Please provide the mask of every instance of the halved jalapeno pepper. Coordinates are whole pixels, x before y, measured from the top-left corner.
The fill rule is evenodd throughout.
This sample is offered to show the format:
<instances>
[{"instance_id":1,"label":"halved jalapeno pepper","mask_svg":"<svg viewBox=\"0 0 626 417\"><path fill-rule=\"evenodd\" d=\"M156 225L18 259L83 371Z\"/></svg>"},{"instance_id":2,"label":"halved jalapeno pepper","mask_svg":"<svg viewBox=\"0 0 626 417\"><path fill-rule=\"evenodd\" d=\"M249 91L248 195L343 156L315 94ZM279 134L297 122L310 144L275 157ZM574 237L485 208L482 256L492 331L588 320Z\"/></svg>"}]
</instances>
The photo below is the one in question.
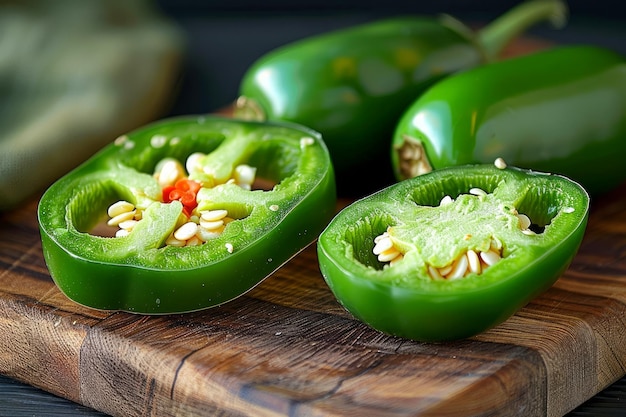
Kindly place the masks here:
<instances>
[{"instance_id":1,"label":"halved jalapeno pepper","mask_svg":"<svg viewBox=\"0 0 626 417\"><path fill-rule=\"evenodd\" d=\"M318 133L296 125L244 122L215 117L184 117L157 122L123 136L51 186L42 197L38 211L44 257L53 279L68 297L89 307L153 314L191 311L219 305L246 292L315 239L335 212L335 188L333 171L328 152Z\"/></svg>"},{"instance_id":2,"label":"halved jalapeno pepper","mask_svg":"<svg viewBox=\"0 0 626 417\"><path fill-rule=\"evenodd\" d=\"M581 186L565 177L491 165L474 165L443 169L398 183L348 206L333 219L318 240L319 263L323 276L340 303L357 318L382 332L422 341L442 341L470 337L501 323L556 281L575 256L585 231L589 207L589 196Z\"/></svg>"}]
</instances>

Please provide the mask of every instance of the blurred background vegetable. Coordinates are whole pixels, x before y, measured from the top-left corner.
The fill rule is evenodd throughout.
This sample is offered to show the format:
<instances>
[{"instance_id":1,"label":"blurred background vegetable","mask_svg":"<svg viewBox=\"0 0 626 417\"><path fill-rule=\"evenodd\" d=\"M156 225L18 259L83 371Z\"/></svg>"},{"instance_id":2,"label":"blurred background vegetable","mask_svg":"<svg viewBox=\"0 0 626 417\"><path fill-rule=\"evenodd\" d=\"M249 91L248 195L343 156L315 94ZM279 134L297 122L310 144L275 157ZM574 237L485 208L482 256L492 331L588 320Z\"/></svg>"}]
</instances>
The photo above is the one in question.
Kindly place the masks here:
<instances>
[{"instance_id":1,"label":"blurred background vegetable","mask_svg":"<svg viewBox=\"0 0 626 417\"><path fill-rule=\"evenodd\" d=\"M120 134L164 114L171 104L182 58L184 40L182 32L171 20L158 13L150 1L100 0L63 0L51 2L44 0L14 1L1 2L0 10L0 209L11 208L80 162Z\"/></svg>"}]
</instances>

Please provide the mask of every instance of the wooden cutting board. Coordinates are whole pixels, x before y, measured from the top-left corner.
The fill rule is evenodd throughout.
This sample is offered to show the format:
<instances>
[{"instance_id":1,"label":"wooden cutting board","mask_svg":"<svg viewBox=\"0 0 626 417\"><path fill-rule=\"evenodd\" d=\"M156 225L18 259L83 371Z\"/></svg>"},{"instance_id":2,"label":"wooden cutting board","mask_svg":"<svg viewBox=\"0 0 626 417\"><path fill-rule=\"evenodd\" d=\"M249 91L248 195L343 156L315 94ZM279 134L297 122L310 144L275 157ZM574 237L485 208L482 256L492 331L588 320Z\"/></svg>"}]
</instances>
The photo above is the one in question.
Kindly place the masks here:
<instances>
[{"instance_id":1,"label":"wooden cutting board","mask_svg":"<svg viewBox=\"0 0 626 417\"><path fill-rule=\"evenodd\" d=\"M60 293L49 276L42 255L36 219L36 202L1 216L0 241L0 373L110 414L121 416L152 415L360 415L366 413L380 416L485 415L557 416L566 413L626 374L626 186L594 202L587 233L577 258L555 286L497 328L468 340L439 344L420 343L384 335L355 320L338 305L318 271L314 244L248 294L217 308L183 315L147 316L97 311L75 304Z\"/></svg>"},{"instance_id":2,"label":"wooden cutting board","mask_svg":"<svg viewBox=\"0 0 626 417\"><path fill-rule=\"evenodd\" d=\"M45 266L39 238L35 201L16 211L0 214L0 373L115 416L249 415L260 416L308 415L447 416L558 416L568 412L626 374L626 186L594 202L586 237L575 260L556 285L497 328L468 340L439 344L420 343L384 335L356 320L339 306L320 274L313 244L247 295L217 308L183 315L147 316L93 310L73 303L56 288ZM511 55L532 51L548 45L540 40L524 39L515 43Z\"/></svg>"}]
</instances>

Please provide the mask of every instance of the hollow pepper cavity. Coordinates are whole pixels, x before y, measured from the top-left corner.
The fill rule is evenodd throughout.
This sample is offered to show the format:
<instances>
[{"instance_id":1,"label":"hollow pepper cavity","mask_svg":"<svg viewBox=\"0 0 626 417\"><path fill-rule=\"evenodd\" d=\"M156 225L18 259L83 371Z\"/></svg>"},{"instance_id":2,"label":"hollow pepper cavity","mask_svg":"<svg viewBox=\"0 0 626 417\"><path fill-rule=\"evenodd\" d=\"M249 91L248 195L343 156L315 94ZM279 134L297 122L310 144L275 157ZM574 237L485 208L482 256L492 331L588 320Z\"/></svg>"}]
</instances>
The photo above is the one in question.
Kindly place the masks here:
<instances>
[{"instance_id":1,"label":"hollow pepper cavity","mask_svg":"<svg viewBox=\"0 0 626 417\"><path fill-rule=\"evenodd\" d=\"M490 162L499 156L514 166L562 174L579 182L593 195L604 193L626 180L626 172L623 168L623 155L626 151L626 59L621 55L607 48L585 45L556 47L540 52L487 65L454 75L433 86L408 107L398 123L394 134L391 154L396 178L403 179L448 166Z\"/></svg>"},{"instance_id":2,"label":"hollow pepper cavity","mask_svg":"<svg viewBox=\"0 0 626 417\"><path fill-rule=\"evenodd\" d=\"M340 195L354 197L369 193L393 182L392 168L389 159L380 156L387 155L394 127L403 111L426 88L449 74L495 60L508 42L530 26L549 19L562 24L567 14L566 5L560 0L536 0L521 3L476 33L452 17L411 16L384 19L314 36L288 44L269 52L253 63L242 79L235 113L240 117L261 120L284 120L303 124L321 132L330 150L337 176ZM361 181L351 181L356 171ZM379 170L369 169L375 164Z\"/></svg>"},{"instance_id":3,"label":"hollow pepper cavity","mask_svg":"<svg viewBox=\"0 0 626 417\"><path fill-rule=\"evenodd\" d=\"M398 183L353 203L342 210L321 234L318 241L318 255L321 272L338 301L357 318L376 329L394 335L422 341L441 341L468 338L489 329L504 321L535 297L550 287L566 269L577 252L586 228L590 200L586 191L578 184L562 176L491 165L468 165L442 169Z\"/></svg>"},{"instance_id":4,"label":"hollow pepper cavity","mask_svg":"<svg viewBox=\"0 0 626 417\"><path fill-rule=\"evenodd\" d=\"M336 197L333 168L325 145L317 132L297 125L238 121L217 117L189 117L159 121L121 137L52 185L39 201L38 214L44 257L54 282L72 300L93 308L151 314L193 311L218 305L245 293L315 239L335 212Z\"/></svg>"}]
</instances>

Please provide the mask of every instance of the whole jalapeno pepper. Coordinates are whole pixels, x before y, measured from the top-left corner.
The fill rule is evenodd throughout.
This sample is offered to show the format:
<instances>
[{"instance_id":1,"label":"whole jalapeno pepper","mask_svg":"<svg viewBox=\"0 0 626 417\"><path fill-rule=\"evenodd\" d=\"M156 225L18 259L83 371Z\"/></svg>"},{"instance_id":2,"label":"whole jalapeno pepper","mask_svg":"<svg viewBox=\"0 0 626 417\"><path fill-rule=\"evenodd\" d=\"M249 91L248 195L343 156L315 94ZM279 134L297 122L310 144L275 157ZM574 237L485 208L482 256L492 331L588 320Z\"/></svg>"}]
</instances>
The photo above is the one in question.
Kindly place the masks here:
<instances>
[{"instance_id":1,"label":"whole jalapeno pepper","mask_svg":"<svg viewBox=\"0 0 626 417\"><path fill-rule=\"evenodd\" d=\"M357 318L374 328L390 334L422 341L442 341L466 338L482 332L502 322L555 282L568 266L579 248L587 223L590 198L581 186L565 177L512 168L497 168L493 165L469 165L446 168L400 182L347 206L333 219L318 239L318 255L321 272L338 301Z\"/></svg>"},{"instance_id":2,"label":"whole jalapeno pepper","mask_svg":"<svg viewBox=\"0 0 626 417\"><path fill-rule=\"evenodd\" d=\"M150 314L173 313L197 310L221 304L246 292L315 239L335 212L335 182L329 154L318 132L296 125L236 121L217 117L182 117L157 122L120 137L86 162L53 184L40 199L38 213L44 257L52 277L58 286L70 299L93 308Z\"/></svg>"},{"instance_id":3,"label":"whole jalapeno pepper","mask_svg":"<svg viewBox=\"0 0 626 417\"><path fill-rule=\"evenodd\" d=\"M401 114L420 92L446 75L494 60L508 42L529 26L549 18L561 22L568 11L561 0L539 0L523 2L480 31L475 33L448 15L438 19L422 16L391 18L307 38L284 46L268 53L253 63L242 79L236 113L240 117L261 120L285 120L308 126L320 132L329 148L337 176L340 195L357 196L393 182L392 170L387 155L394 127ZM380 168L374 172L370 168L374 164ZM360 181L352 181L356 174Z\"/></svg>"},{"instance_id":4,"label":"whole jalapeno pepper","mask_svg":"<svg viewBox=\"0 0 626 417\"><path fill-rule=\"evenodd\" d=\"M447 166L489 162L500 156L514 166L562 174L580 182L593 196L608 191L626 179L626 172L623 168L623 155L626 150L626 60L616 52L600 47L583 45L560 47L487 65L451 76L429 89L409 106L400 120L394 134L391 154L396 178L404 179Z\"/></svg>"}]
</instances>

